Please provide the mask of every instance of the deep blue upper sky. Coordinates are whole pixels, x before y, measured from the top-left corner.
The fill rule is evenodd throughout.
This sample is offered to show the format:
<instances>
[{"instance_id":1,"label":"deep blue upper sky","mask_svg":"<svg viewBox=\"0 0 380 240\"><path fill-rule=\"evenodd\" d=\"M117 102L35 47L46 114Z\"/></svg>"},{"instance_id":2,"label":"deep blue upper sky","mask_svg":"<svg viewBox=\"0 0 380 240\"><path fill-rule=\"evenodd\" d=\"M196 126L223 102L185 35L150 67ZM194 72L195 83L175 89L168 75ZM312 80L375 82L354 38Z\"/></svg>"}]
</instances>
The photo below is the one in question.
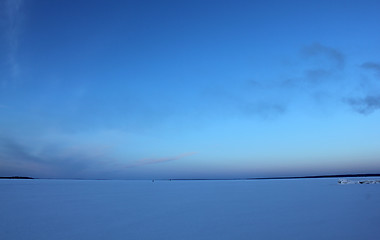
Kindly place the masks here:
<instances>
[{"instance_id":1,"label":"deep blue upper sky","mask_svg":"<svg viewBox=\"0 0 380 240\"><path fill-rule=\"evenodd\" d=\"M137 178L213 177L257 177L262 176L373 172L380 172L380 13L380 2L376 0L346 1L99 1L2 0L0 10L0 175L24 175L38 177Z\"/></svg>"}]
</instances>

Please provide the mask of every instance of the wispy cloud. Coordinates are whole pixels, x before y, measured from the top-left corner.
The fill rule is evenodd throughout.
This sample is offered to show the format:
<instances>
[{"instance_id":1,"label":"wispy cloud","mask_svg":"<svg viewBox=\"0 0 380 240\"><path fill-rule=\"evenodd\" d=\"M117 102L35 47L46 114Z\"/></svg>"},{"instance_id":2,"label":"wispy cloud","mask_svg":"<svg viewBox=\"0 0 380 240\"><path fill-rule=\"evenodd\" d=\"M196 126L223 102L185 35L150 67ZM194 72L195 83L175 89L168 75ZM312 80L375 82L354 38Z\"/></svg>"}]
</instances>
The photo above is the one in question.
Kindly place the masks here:
<instances>
[{"instance_id":1,"label":"wispy cloud","mask_svg":"<svg viewBox=\"0 0 380 240\"><path fill-rule=\"evenodd\" d=\"M355 93L360 94L361 97L355 96L351 96L343 98L343 102L350 106L354 111L363 115L368 115L380 109L380 96L379 92L380 88L380 83L378 78L377 78L367 76L362 78L360 84L360 88L356 89ZM377 77L380 77L380 64L375 62L368 61L360 65L360 68L364 70L364 73L368 71L372 71L376 73Z\"/></svg>"},{"instance_id":2,"label":"wispy cloud","mask_svg":"<svg viewBox=\"0 0 380 240\"><path fill-rule=\"evenodd\" d=\"M247 104L245 108L243 110L246 114L251 115L256 115L260 116L265 119L272 119L278 117L278 116L286 113L286 105L284 104L269 102L260 102L262 103L251 104Z\"/></svg>"},{"instance_id":3,"label":"wispy cloud","mask_svg":"<svg viewBox=\"0 0 380 240\"><path fill-rule=\"evenodd\" d=\"M19 42L20 24L22 16L21 11L23 3L23 0L7 0L5 3L5 9L7 17L6 34L7 39L9 48L8 53L8 62L10 66L10 70L13 78L18 76L19 72L19 64L17 58L17 54Z\"/></svg>"},{"instance_id":4,"label":"wispy cloud","mask_svg":"<svg viewBox=\"0 0 380 240\"><path fill-rule=\"evenodd\" d=\"M331 61L332 62L334 67L341 69L345 66L345 57L343 53L338 50L334 48L323 45L318 43L314 43L314 44L304 47L301 52L302 52L303 56L307 58L312 58L321 57Z\"/></svg>"},{"instance_id":5,"label":"wispy cloud","mask_svg":"<svg viewBox=\"0 0 380 240\"><path fill-rule=\"evenodd\" d=\"M348 104L357 112L361 114L366 115L370 114L375 111L380 109L380 95L375 95L377 96L367 96L363 98L348 98L344 100L347 104Z\"/></svg>"},{"instance_id":6,"label":"wispy cloud","mask_svg":"<svg viewBox=\"0 0 380 240\"><path fill-rule=\"evenodd\" d=\"M178 155L169 157L159 158L147 158L141 159L131 164L126 166L128 168L140 166L152 164L162 163L165 162L178 160L197 154L197 152L187 152L189 153L185 153Z\"/></svg>"},{"instance_id":7,"label":"wispy cloud","mask_svg":"<svg viewBox=\"0 0 380 240\"><path fill-rule=\"evenodd\" d=\"M210 87L205 93L213 99L209 102L215 101L214 111L222 111L223 114L234 115L241 115L245 117L262 119L266 120L271 119L276 119L288 113L293 109L290 105L302 101L304 107L307 104L316 104L315 106L326 108L330 106L327 101L340 101L344 94L341 90L346 83L343 81L346 73L346 55L340 49L332 47L319 43L314 43L300 48L298 52L294 52L293 60L288 62L295 70L285 74L278 72L278 79L250 79L238 86L233 86L227 89L224 85Z\"/></svg>"},{"instance_id":8,"label":"wispy cloud","mask_svg":"<svg viewBox=\"0 0 380 240\"><path fill-rule=\"evenodd\" d=\"M301 79L309 83L316 84L338 79L335 76L343 70L346 62L345 56L342 52L335 48L326 46L319 43L315 43L301 49L301 55L307 63L312 64L304 70L304 75Z\"/></svg>"},{"instance_id":9,"label":"wispy cloud","mask_svg":"<svg viewBox=\"0 0 380 240\"><path fill-rule=\"evenodd\" d=\"M93 176L96 173L103 173L113 170L111 165L114 161L108 154L108 146L89 146L91 147L79 146L66 147L51 145L46 145L42 147L33 147L29 144L8 138L0 138L0 175L21 175L23 174L28 176L32 175L38 177L80 177L84 178Z\"/></svg>"},{"instance_id":10,"label":"wispy cloud","mask_svg":"<svg viewBox=\"0 0 380 240\"><path fill-rule=\"evenodd\" d=\"M49 168L46 160L34 154L30 149L16 141L6 138L0 138L0 164L1 168L0 174L5 175L9 175L14 174L19 175L23 174L29 176L31 174L35 174L46 171L51 171L51 169L47 170Z\"/></svg>"},{"instance_id":11,"label":"wispy cloud","mask_svg":"<svg viewBox=\"0 0 380 240\"><path fill-rule=\"evenodd\" d=\"M214 87L205 91L205 95L211 98L210 102L214 102L215 105L214 110L216 114L227 114L230 116L239 116L252 119L267 120L271 120L276 119L287 112L287 101L282 99L279 93L282 89L277 86L274 86L256 81L251 80L242 85L237 89L226 89L222 86Z\"/></svg>"},{"instance_id":12,"label":"wispy cloud","mask_svg":"<svg viewBox=\"0 0 380 240\"><path fill-rule=\"evenodd\" d=\"M315 69L311 69L305 70L305 78L308 82L317 83L321 81L321 80L325 80L329 78L333 73L333 71L331 70L317 68Z\"/></svg>"},{"instance_id":13,"label":"wispy cloud","mask_svg":"<svg viewBox=\"0 0 380 240\"><path fill-rule=\"evenodd\" d=\"M380 77L380 65L379 63L371 62L366 62L361 65L361 67L364 69L371 70L375 71Z\"/></svg>"},{"instance_id":14,"label":"wispy cloud","mask_svg":"<svg viewBox=\"0 0 380 240\"><path fill-rule=\"evenodd\" d=\"M352 78L347 81L339 81L345 79L350 69L345 69L346 61L346 57L344 53L335 48L323 45L319 43L315 43L301 49L301 56L307 61L306 68L304 65L303 76L297 77L289 76L287 80L281 82L285 92L289 89L303 89L310 99L314 96L323 97L328 97L330 101L334 99L338 100L349 106L357 113L364 115L368 115L380 109L380 96L378 93L380 86L380 82L376 79L372 77ZM359 72L365 74L365 71L375 72L378 77L380 76L380 63L369 61L360 65ZM351 71L357 71L358 69L351 69Z\"/></svg>"},{"instance_id":15,"label":"wispy cloud","mask_svg":"<svg viewBox=\"0 0 380 240\"><path fill-rule=\"evenodd\" d=\"M302 64L300 66L302 74L299 76L287 76L286 80L278 82L278 85L270 85L263 83L254 82L254 87L270 93L271 89L282 88L282 93L286 96L290 96L290 93L305 94L306 99L313 99L314 104L324 103L326 101L319 101L323 98L329 101L340 101L349 106L355 112L364 115L369 115L374 112L380 110L380 96L378 93L380 89L380 84L379 80L380 74L380 63L372 61L368 61L361 64L359 69L346 69L346 55L338 49L318 43L314 43L301 49ZM273 113L285 113L286 105L276 104L267 104L268 108L258 108L254 111L267 110ZM350 77L347 81L343 81L349 75L347 74L359 70L359 74L363 74L361 78ZM365 73L376 73L376 77L370 76Z\"/></svg>"}]
</instances>

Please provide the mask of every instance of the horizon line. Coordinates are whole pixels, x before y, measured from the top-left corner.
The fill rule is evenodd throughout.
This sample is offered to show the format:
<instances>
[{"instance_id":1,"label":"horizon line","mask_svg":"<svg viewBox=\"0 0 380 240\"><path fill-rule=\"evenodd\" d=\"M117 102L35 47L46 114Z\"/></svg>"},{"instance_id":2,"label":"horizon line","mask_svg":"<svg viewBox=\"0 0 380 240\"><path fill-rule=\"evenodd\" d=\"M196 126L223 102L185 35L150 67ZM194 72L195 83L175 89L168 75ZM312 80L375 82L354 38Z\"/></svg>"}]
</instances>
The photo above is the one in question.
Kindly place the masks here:
<instances>
[{"instance_id":1,"label":"horizon line","mask_svg":"<svg viewBox=\"0 0 380 240\"><path fill-rule=\"evenodd\" d=\"M322 175L298 176L276 177L259 177L237 178L160 178L154 179L156 178L147 179L149 178L143 179L112 179L90 178L39 178L19 176L0 177L0 179L26 179L31 180L35 179L35 180L39 179L52 180L141 180L164 181L192 181L190 180L198 181L227 180L270 180L293 179L306 179L329 178L352 177L380 177L380 173L374 174L373 173L369 174L362 173L360 174L336 174Z\"/></svg>"}]
</instances>

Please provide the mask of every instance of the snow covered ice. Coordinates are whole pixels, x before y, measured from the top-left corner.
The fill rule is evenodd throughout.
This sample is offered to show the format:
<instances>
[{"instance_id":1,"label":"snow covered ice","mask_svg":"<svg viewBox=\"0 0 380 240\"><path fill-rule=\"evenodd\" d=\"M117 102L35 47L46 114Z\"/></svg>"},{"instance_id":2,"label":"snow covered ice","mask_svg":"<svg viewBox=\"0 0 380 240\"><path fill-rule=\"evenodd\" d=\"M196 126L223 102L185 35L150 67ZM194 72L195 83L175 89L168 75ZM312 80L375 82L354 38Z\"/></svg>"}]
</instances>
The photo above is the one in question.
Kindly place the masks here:
<instances>
[{"instance_id":1,"label":"snow covered ice","mask_svg":"<svg viewBox=\"0 0 380 240\"><path fill-rule=\"evenodd\" d=\"M340 184L380 184L380 180L376 179L377 180L353 180L341 179L337 182Z\"/></svg>"},{"instance_id":2,"label":"snow covered ice","mask_svg":"<svg viewBox=\"0 0 380 240\"><path fill-rule=\"evenodd\" d=\"M346 239L378 239L380 235L380 188L378 184L342 186L336 182L340 179L299 179L294 180L224 181L153 181L79 180L0 180L0 239L13 240L49 240L70 239L93 240L108 239L141 239L145 240L156 239L174 240L199 239L258 239L262 240L269 239Z\"/></svg>"}]
</instances>

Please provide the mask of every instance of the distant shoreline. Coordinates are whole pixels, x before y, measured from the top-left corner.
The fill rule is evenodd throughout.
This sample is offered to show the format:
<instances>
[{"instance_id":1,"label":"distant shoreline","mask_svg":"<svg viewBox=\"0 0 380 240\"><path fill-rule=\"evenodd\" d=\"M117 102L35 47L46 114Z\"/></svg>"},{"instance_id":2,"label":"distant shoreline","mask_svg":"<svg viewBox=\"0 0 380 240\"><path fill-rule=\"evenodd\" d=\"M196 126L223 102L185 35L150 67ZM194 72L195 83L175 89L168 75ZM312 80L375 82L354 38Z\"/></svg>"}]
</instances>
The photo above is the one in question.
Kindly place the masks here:
<instances>
[{"instance_id":1,"label":"distant shoreline","mask_svg":"<svg viewBox=\"0 0 380 240\"><path fill-rule=\"evenodd\" d=\"M208 179L204 178L200 179L161 179L164 180L178 181L195 180L271 180L290 179L306 179L325 178L338 178L357 177L380 177L380 174L337 174L333 175L320 175L304 176L300 176L280 177L269 177L249 178L241 178L221 179Z\"/></svg>"}]
</instances>

